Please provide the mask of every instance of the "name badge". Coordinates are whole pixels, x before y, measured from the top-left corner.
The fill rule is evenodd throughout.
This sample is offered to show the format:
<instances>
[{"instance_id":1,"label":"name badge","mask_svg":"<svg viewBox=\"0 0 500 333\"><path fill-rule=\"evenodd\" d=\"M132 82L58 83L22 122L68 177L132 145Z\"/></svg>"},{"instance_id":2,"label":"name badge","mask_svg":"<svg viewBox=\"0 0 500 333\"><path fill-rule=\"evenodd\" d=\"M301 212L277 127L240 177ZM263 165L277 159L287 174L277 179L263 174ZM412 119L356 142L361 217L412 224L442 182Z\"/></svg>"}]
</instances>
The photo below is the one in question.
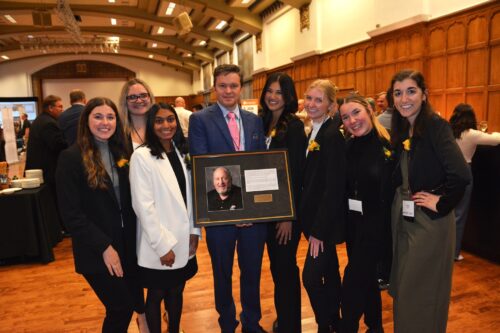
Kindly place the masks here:
<instances>
[{"instance_id":1,"label":"name badge","mask_svg":"<svg viewBox=\"0 0 500 333\"><path fill-rule=\"evenodd\" d=\"M362 203L362 201L353 199L348 199L348 202L349 210L358 212L362 214L363 214Z\"/></svg>"},{"instance_id":2,"label":"name badge","mask_svg":"<svg viewBox=\"0 0 500 333\"><path fill-rule=\"evenodd\" d=\"M404 217L414 217L415 215L415 206L413 201L409 200L403 200L402 205L402 213Z\"/></svg>"}]
</instances>

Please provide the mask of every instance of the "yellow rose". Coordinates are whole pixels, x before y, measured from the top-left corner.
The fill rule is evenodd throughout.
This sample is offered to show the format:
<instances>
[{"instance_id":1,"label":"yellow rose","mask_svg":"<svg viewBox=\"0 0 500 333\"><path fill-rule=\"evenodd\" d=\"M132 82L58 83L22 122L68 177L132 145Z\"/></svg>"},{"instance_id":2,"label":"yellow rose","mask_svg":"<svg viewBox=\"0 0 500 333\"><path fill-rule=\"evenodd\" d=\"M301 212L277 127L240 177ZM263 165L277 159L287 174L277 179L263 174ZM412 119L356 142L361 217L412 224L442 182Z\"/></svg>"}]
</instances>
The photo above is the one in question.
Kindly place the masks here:
<instances>
[{"instance_id":1,"label":"yellow rose","mask_svg":"<svg viewBox=\"0 0 500 333\"><path fill-rule=\"evenodd\" d=\"M117 166L120 168L125 167L123 166L127 166L129 161L127 159L123 158L122 158L117 162Z\"/></svg>"},{"instance_id":2,"label":"yellow rose","mask_svg":"<svg viewBox=\"0 0 500 333\"><path fill-rule=\"evenodd\" d=\"M271 132L270 137L273 138L276 136L276 129L273 129Z\"/></svg>"},{"instance_id":3,"label":"yellow rose","mask_svg":"<svg viewBox=\"0 0 500 333\"><path fill-rule=\"evenodd\" d=\"M320 145L314 140L310 140L309 146L308 147L308 151L310 152L315 151L319 151L320 149Z\"/></svg>"},{"instance_id":4,"label":"yellow rose","mask_svg":"<svg viewBox=\"0 0 500 333\"><path fill-rule=\"evenodd\" d=\"M384 154L386 158L386 159L390 159L392 156L392 152L388 149L386 147L382 148L384 149Z\"/></svg>"},{"instance_id":5,"label":"yellow rose","mask_svg":"<svg viewBox=\"0 0 500 333\"><path fill-rule=\"evenodd\" d=\"M411 143L410 139L409 138L407 139L404 141L403 140L403 144L404 150L409 151L410 151Z\"/></svg>"}]
</instances>

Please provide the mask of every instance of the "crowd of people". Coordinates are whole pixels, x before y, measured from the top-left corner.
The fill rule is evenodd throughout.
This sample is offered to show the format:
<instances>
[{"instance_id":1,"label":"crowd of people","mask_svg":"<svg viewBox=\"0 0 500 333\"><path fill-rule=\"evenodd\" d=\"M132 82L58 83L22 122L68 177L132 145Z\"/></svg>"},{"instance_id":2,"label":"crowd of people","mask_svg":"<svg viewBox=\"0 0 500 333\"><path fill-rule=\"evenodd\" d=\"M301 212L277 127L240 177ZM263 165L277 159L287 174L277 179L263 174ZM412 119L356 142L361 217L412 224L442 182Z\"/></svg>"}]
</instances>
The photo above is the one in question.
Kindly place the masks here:
<instances>
[{"instance_id":1,"label":"crowd of people","mask_svg":"<svg viewBox=\"0 0 500 333\"><path fill-rule=\"evenodd\" d=\"M471 105L458 105L449 123L438 115L430 104L424 77L419 71L403 70L394 75L387 91L370 100L354 92L339 100L335 84L324 79L314 81L307 88L302 99L298 99L292 77L280 72L269 75L260 96L260 113L256 115L241 108L242 73L237 65L219 65L213 72L216 103L198 112L189 112L182 97L177 98L174 105L156 103L152 90L144 81L136 78L124 84L118 105L103 96L87 100L82 90L71 91L72 108L60 115L63 110L60 97L50 95L43 101L43 112L31 125L26 168L42 168L47 182L55 189L64 226L72 238L76 273L82 274L106 309L102 332L125 332L135 311L140 332L161 333L162 301L165 305L169 333L179 333L185 285L198 271L196 253L201 232L194 224L190 155L287 148L297 220L263 223L239 223L205 227L206 241L213 269L215 306L221 333L233 333L241 322L243 333L266 333L261 325L260 284L262 260L266 246L274 287L275 321L271 330L282 333L301 333L301 283L297 251L302 234L308 242L308 250L301 276L320 332L357 332L362 316L370 333L384 332L382 319L381 282L387 282L394 301L394 332L446 332L454 260L461 260L460 247L472 189L471 159L478 144L500 144L500 133L488 134L476 130L476 120ZM213 170L212 210L241 209L233 194L244 189L234 185L230 170L221 165ZM232 286L234 252L238 254L241 312L237 317ZM342 279L335 246L346 242L348 261Z\"/></svg>"}]
</instances>

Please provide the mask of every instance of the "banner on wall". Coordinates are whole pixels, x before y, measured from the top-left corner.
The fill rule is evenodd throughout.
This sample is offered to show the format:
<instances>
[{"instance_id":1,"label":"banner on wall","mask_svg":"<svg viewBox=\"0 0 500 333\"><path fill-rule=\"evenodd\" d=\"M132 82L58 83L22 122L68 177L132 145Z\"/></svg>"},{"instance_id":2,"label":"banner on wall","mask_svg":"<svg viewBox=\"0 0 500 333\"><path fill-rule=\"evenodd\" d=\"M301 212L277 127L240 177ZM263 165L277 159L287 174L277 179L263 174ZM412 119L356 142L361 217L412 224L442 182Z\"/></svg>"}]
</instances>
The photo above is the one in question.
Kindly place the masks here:
<instances>
[{"instance_id":1,"label":"banner on wall","mask_svg":"<svg viewBox=\"0 0 500 333\"><path fill-rule=\"evenodd\" d=\"M244 99L246 100L241 100L241 108L245 110L253 113L257 115L258 113L258 106L259 102L258 99Z\"/></svg>"}]
</instances>

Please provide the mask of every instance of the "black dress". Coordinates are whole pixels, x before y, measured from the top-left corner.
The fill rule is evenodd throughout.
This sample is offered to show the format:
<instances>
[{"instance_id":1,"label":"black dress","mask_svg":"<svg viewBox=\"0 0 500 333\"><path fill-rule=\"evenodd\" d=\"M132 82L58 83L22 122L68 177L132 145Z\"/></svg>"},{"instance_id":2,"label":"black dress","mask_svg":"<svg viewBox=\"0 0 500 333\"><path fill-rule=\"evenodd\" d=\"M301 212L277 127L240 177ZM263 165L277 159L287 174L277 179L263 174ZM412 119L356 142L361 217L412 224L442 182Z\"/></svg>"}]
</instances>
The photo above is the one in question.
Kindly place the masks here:
<instances>
[{"instance_id":1,"label":"black dress","mask_svg":"<svg viewBox=\"0 0 500 333\"><path fill-rule=\"evenodd\" d=\"M192 278L196 273L198 269L196 256L188 260L187 265L179 269L167 270L163 270L151 269L139 266L142 283L145 288L160 289L167 289L167 287L174 287L179 285ZM172 152L166 153L175 174L185 203L187 202L186 195L186 181L181 163L174 149Z\"/></svg>"},{"instance_id":2,"label":"black dress","mask_svg":"<svg viewBox=\"0 0 500 333\"><path fill-rule=\"evenodd\" d=\"M354 137L347 142L347 199L361 201L362 213L351 207L348 211L348 218L346 238L348 261L345 271L342 288L342 332L358 332L359 320L364 312L365 321L369 328L378 329L382 327L381 310L381 299L377 281L377 264L381 262L386 248L391 245L390 220L390 210L393 194L393 188L391 184L391 177L394 166L394 158L388 142L380 138L373 129L369 134L362 137Z\"/></svg>"}]
</instances>

